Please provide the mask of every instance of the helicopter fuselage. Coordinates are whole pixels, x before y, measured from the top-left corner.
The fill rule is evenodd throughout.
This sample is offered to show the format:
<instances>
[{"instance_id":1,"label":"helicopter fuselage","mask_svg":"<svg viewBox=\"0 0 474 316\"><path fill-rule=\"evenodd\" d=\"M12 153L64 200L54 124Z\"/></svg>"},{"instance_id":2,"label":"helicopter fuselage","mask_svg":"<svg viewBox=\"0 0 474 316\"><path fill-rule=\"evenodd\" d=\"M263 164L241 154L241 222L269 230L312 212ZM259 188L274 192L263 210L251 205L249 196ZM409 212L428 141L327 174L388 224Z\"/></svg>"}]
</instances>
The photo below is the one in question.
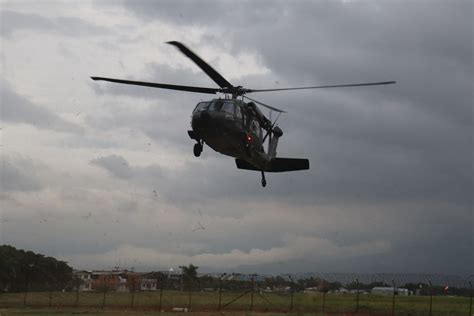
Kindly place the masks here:
<instances>
[{"instance_id":1,"label":"helicopter fuselage","mask_svg":"<svg viewBox=\"0 0 474 316\"><path fill-rule=\"evenodd\" d=\"M259 120L262 121L261 116L257 116L253 110L253 107L239 99L214 99L210 101L202 102L197 104L192 114L191 121L192 131L188 131L189 136L193 139L206 144L217 152L229 156L247 161L263 170L269 159L263 148L264 138L264 131ZM200 152L194 152L199 156Z\"/></svg>"}]
</instances>

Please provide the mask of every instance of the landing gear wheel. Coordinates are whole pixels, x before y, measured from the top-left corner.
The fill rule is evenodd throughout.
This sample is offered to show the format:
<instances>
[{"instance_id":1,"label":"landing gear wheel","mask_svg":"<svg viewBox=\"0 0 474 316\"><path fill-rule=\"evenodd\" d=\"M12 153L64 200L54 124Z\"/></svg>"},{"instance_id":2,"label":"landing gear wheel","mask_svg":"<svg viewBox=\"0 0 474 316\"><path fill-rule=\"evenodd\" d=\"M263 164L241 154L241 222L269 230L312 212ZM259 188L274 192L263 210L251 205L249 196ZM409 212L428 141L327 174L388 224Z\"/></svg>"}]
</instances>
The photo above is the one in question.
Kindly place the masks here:
<instances>
[{"instance_id":1,"label":"landing gear wheel","mask_svg":"<svg viewBox=\"0 0 474 316\"><path fill-rule=\"evenodd\" d=\"M195 157L199 157L201 155L203 148L203 147L200 143L196 143L193 148L193 150Z\"/></svg>"},{"instance_id":2,"label":"landing gear wheel","mask_svg":"<svg viewBox=\"0 0 474 316\"><path fill-rule=\"evenodd\" d=\"M266 183L267 185L266 181L264 171L261 171L262 178L261 181L262 187L266 187Z\"/></svg>"}]
</instances>

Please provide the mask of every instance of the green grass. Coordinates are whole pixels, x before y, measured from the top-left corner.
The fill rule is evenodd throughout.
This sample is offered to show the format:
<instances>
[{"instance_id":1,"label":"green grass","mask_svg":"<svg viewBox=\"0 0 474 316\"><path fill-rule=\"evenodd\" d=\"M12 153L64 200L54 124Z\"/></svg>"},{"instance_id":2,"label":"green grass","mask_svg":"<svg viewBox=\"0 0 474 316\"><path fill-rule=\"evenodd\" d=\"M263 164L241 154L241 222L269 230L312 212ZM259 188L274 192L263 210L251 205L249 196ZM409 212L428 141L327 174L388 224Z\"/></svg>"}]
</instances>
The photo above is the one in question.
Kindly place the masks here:
<instances>
[{"instance_id":1,"label":"green grass","mask_svg":"<svg viewBox=\"0 0 474 316\"><path fill-rule=\"evenodd\" d=\"M18 293L0 294L0 301L0 316L21 314L28 315L69 315L73 314L100 315L149 315L157 312L159 303L159 292L138 292L134 293L132 308L132 293L106 292L105 299L105 309L101 310L103 299L103 293L93 292L79 292L79 305L76 308L76 292L67 293L57 292L52 292L51 308L49 308L49 292L27 293L27 306L24 308L24 293ZM433 300L433 316L461 315L467 316L469 312L469 298L459 297L435 296ZM414 296L410 297L396 296L395 301L395 314L399 316L416 316L429 315L429 297ZM266 293L262 294L254 293L253 305L254 311L263 312L276 311L283 312L288 311L290 306L290 295L281 295L273 293ZM359 295L359 314L386 315L391 315L392 305L392 296ZM309 313L318 315L322 314L323 295L319 293L295 293L292 307L295 314ZM356 295L345 295L327 294L325 305L325 311L329 313L354 313L356 309ZM216 292L193 292L191 298L191 311L206 311L206 313L217 311L219 297ZM163 291L162 308L168 311L173 307L187 307L189 302L189 292ZM251 295L247 294L241 298L223 309L226 315L233 315L231 311L243 311L234 315L246 315L251 306ZM224 305L244 292L222 292L222 305Z\"/></svg>"},{"instance_id":2,"label":"green grass","mask_svg":"<svg viewBox=\"0 0 474 316\"><path fill-rule=\"evenodd\" d=\"M96 316L94 315L107 316L115 315L120 316L156 315L165 316L190 316L190 313L186 313L168 312L160 313L156 311L140 311L126 310L122 311L112 310L90 309L65 309L35 308L11 308L7 309L0 309L0 316L37 315L52 315L56 316L77 315ZM193 312L192 316L204 316L208 315L215 316L281 316L281 313L269 313L247 312ZM288 315L303 316L310 315L314 316L314 313L300 314L294 313L296 314L286 314Z\"/></svg>"}]
</instances>

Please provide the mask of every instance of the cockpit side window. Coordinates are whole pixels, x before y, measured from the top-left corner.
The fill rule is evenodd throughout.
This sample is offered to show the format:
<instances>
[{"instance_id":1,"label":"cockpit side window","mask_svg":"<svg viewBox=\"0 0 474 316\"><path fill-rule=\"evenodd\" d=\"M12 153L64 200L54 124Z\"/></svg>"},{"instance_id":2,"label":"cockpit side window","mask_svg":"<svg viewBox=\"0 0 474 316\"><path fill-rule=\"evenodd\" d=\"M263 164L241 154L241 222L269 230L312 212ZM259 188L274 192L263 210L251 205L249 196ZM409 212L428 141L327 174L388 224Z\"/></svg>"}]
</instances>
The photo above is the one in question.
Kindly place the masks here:
<instances>
[{"instance_id":1,"label":"cockpit side window","mask_svg":"<svg viewBox=\"0 0 474 316\"><path fill-rule=\"evenodd\" d=\"M208 108L210 102L202 102L198 103L193 112L193 113L197 113L204 110Z\"/></svg>"}]
</instances>

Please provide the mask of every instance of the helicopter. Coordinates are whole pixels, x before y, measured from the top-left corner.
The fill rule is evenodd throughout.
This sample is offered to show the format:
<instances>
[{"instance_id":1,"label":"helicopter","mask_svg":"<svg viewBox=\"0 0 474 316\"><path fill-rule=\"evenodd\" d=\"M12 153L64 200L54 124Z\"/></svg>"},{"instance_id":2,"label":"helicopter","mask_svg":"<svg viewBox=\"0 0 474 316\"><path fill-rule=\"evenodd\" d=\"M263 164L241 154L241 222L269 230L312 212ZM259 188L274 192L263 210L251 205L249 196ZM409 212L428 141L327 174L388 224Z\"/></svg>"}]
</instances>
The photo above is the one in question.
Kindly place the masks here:
<instances>
[{"instance_id":1,"label":"helicopter","mask_svg":"<svg viewBox=\"0 0 474 316\"><path fill-rule=\"evenodd\" d=\"M261 175L261 186L266 187L265 172L282 172L304 170L309 170L309 160L300 158L287 158L277 157L277 149L279 138L283 136L283 131L276 124L281 114L285 111L248 97L247 94L253 93L326 88L385 85L397 83L393 81L345 84L301 87L266 89L250 89L239 86L234 86L212 67L182 43L175 41L165 42L174 46L191 60L217 84L220 88L213 88L137 81L91 76L94 81L106 81L116 83L207 94L215 94L220 93L224 96L209 101L199 102L195 107L191 116L191 130L187 131L190 138L196 142L193 149L194 156L199 157L203 151L204 143L217 152L235 158L236 168L241 169L259 171ZM270 110L270 118L272 112L278 113L276 118L272 120L263 114L258 106L262 106Z\"/></svg>"}]
</instances>

